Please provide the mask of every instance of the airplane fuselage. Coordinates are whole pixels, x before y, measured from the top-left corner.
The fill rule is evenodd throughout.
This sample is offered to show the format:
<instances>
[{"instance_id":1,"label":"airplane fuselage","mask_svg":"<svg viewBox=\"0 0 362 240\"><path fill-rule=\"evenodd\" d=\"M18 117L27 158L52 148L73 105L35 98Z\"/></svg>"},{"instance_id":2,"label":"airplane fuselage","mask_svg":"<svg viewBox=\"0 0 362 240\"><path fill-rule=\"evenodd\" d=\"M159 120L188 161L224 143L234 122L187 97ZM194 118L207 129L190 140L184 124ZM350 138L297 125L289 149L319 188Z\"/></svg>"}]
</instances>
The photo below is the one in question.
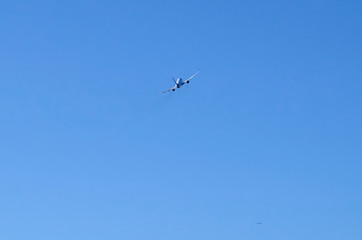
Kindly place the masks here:
<instances>
[{"instance_id":1,"label":"airplane fuselage","mask_svg":"<svg viewBox=\"0 0 362 240\"><path fill-rule=\"evenodd\" d=\"M178 78L176 82L176 87L179 88L185 84L182 79L183 78Z\"/></svg>"}]
</instances>

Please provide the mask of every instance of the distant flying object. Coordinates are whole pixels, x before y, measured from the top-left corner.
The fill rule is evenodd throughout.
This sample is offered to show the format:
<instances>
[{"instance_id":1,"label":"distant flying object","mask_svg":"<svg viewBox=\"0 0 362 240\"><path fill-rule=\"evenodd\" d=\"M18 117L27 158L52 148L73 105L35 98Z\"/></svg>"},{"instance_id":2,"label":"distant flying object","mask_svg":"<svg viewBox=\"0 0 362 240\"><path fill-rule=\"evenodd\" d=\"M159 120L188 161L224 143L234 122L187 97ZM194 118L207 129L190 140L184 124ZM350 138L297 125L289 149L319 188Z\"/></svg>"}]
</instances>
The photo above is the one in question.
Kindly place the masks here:
<instances>
[{"instance_id":1,"label":"distant flying object","mask_svg":"<svg viewBox=\"0 0 362 240\"><path fill-rule=\"evenodd\" d=\"M162 92L163 93L169 92L170 91L174 91L178 88L181 88L185 83L189 83L192 78L196 76L199 72L199 71L197 72L189 78L188 79L184 81L184 80L181 79L183 78L179 78L176 80L173 78L172 78L175 83L175 86L174 87Z\"/></svg>"},{"instance_id":2,"label":"distant flying object","mask_svg":"<svg viewBox=\"0 0 362 240\"><path fill-rule=\"evenodd\" d=\"M261 222L257 222L258 225L263 224Z\"/></svg>"}]
</instances>

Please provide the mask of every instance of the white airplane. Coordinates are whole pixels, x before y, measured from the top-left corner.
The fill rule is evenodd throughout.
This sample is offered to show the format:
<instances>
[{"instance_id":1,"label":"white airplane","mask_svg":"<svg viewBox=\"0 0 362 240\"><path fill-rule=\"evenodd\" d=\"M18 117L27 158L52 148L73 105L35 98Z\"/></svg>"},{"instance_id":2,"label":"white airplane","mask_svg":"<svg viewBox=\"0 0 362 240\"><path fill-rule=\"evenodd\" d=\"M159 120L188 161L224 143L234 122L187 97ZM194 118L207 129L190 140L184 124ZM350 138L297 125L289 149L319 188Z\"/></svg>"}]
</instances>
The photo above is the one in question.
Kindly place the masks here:
<instances>
[{"instance_id":1,"label":"white airplane","mask_svg":"<svg viewBox=\"0 0 362 240\"><path fill-rule=\"evenodd\" d=\"M174 87L162 92L163 93L169 92L170 91L174 91L178 88L181 88L185 83L189 83L192 78L196 76L199 72L199 71L197 72L189 78L188 79L184 81L184 80L181 79L183 78L179 78L176 80L173 78L172 78L175 83L175 86Z\"/></svg>"}]
</instances>

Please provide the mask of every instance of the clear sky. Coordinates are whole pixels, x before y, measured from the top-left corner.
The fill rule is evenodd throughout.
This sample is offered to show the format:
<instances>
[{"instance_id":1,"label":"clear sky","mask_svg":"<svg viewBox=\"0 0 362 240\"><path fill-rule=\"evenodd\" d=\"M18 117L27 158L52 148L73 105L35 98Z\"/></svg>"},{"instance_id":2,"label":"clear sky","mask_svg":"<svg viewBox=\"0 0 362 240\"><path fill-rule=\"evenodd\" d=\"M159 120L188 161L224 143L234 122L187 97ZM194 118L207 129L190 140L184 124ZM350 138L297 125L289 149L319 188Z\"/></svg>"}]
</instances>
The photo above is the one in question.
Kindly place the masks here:
<instances>
[{"instance_id":1,"label":"clear sky","mask_svg":"<svg viewBox=\"0 0 362 240\"><path fill-rule=\"evenodd\" d=\"M362 1L313 0L295 1L190 1L99 1L89 0L39 1L5 1L0 4L0 238L9 240L120 239L188 240L245 239L305 240L362 239L362 22ZM190 84L173 93L159 94L174 85L171 77L189 77L199 69L200 73Z\"/></svg>"}]
</instances>

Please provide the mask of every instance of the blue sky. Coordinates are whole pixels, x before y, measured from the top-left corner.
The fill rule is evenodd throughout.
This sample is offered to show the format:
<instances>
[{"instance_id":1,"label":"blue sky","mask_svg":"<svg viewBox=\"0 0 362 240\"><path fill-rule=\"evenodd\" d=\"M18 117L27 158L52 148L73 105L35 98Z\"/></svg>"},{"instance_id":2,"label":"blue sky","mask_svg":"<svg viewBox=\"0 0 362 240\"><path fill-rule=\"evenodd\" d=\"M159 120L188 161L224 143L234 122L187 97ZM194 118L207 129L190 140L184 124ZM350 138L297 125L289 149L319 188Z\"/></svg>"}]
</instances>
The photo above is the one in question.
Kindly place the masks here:
<instances>
[{"instance_id":1,"label":"blue sky","mask_svg":"<svg viewBox=\"0 0 362 240\"><path fill-rule=\"evenodd\" d=\"M356 1L72 1L1 1L0 6L0 192L0 239L158 239L360 239L362 235L362 162L361 64L362 60L362 2ZM199 69L200 73L190 84L171 94L159 94L173 85L171 77L189 77Z\"/></svg>"}]
</instances>

